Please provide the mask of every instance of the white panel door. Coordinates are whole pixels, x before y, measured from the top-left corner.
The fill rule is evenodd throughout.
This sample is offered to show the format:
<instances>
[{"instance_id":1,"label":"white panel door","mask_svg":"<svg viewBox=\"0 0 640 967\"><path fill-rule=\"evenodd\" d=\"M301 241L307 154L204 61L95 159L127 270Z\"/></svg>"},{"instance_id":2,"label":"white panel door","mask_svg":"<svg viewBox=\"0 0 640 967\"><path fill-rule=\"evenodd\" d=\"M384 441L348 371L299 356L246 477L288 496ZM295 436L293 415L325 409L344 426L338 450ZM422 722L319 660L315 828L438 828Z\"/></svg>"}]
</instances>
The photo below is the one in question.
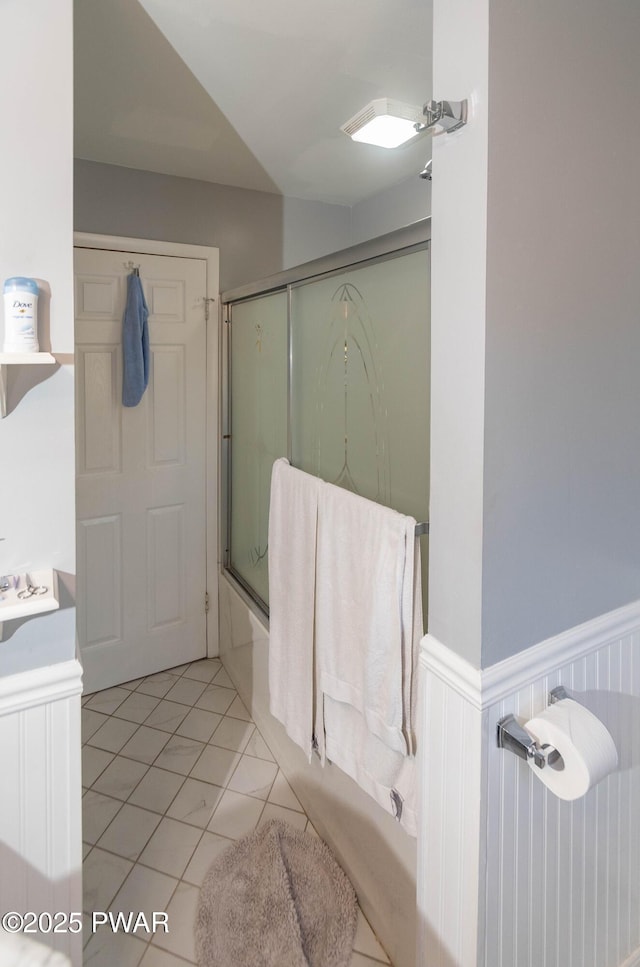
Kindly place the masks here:
<instances>
[{"instance_id":1,"label":"white panel door","mask_svg":"<svg viewBox=\"0 0 640 967\"><path fill-rule=\"evenodd\" d=\"M94 691L199 658L206 654L205 592L206 588L206 338L204 297L207 293L206 260L75 248L78 571L78 629L86 691ZM148 306L151 361L149 385L138 407L122 406L122 358L121 333L130 261L138 265Z\"/></svg>"}]
</instances>

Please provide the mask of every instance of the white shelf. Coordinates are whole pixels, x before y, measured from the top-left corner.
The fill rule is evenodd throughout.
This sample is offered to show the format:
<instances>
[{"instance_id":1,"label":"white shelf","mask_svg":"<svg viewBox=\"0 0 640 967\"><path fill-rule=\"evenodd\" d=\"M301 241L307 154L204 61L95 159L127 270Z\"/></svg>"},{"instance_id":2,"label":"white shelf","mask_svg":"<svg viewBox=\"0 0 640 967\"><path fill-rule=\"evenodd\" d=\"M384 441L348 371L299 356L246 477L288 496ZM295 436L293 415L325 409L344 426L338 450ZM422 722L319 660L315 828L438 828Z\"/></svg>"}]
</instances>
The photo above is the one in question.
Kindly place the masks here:
<instances>
[{"instance_id":1,"label":"white shelf","mask_svg":"<svg viewBox=\"0 0 640 967\"><path fill-rule=\"evenodd\" d=\"M0 365L33 365L54 364L56 361L54 356L47 352L32 353L0 353Z\"/></svg>"},{"instance_id":2,"label":"white shelf","mask_svg":"<svg viewBox=\"0 0 640 967\"><path fill-rule=\"evenodd\" d=\"M6 417L6 374L5 367L9 365L51 365L56 363L55 357L51 354L47 352L40 352L36 353L0 353L0 418Z\"/></svg>"},{"instance_id":3,"label":"white shelf","mask_svg":"<svg viewBox=\"0 0 640 967\"><path fill-rule=\"evenodd\" d=\"M19 592L26 588L27 583L26 574L19 575L18 587L4 591L0 591L0 628L3 621L59 610L57 572L52 569L29 570L29 576L32 586L46 586L48 592L38 595L33 595L27 598L19 598Z\"/></svg>"}]
</instances>

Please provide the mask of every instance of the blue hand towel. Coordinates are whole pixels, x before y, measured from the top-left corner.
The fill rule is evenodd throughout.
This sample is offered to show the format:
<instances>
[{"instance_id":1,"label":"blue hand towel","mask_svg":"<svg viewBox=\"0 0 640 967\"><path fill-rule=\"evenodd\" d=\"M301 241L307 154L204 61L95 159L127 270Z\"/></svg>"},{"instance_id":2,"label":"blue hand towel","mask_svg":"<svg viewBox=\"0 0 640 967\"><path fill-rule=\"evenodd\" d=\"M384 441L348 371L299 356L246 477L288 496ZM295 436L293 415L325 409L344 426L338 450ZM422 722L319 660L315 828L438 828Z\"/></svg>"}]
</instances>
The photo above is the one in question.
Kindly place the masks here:
<instances>
[{"instance_id":1,"label":"blue hand towel","mask_svg":"<svg viewBox=\"0 0 640 967\"><path fill-rule=\"evenodd\" d=\"M122 400L124 406L131 407L138 405L148 384L149 372L149 350L148 309L139 275L134 272L127 278L127 300L123 318L122 342L123 350L123 391Z\"/></svg>"}]
</instances>

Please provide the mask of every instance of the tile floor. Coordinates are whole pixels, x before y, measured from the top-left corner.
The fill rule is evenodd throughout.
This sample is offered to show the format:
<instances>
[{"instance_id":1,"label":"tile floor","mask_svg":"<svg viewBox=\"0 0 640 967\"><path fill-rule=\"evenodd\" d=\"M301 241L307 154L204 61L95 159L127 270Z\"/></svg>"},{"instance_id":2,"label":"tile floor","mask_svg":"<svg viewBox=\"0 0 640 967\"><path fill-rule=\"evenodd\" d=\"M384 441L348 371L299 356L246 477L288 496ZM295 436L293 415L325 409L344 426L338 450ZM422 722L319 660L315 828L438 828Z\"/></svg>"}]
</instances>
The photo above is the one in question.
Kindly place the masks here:
<instances>
[{"instance_id":1,"label":"tile floor","mask_svg":"<svg viewBox=\"0 0 640 967\"><path fill-rule=\"evenodd\" d=\"M83 811L85 943L84 964L98 967L188 967L194 963L193 924L199 887L212 860L230 843L270 817L283 817L294 825L315 832L218 659L205 659L84 697L82 715L83 743ZM149 919L152 911L168 912L170 933L156 932L148 941L146 933L127 934L102 927L91 933L91 911L143 911ZM360 910L351 967L369 967L390 962Z\"/></svg>"}]
</instances>

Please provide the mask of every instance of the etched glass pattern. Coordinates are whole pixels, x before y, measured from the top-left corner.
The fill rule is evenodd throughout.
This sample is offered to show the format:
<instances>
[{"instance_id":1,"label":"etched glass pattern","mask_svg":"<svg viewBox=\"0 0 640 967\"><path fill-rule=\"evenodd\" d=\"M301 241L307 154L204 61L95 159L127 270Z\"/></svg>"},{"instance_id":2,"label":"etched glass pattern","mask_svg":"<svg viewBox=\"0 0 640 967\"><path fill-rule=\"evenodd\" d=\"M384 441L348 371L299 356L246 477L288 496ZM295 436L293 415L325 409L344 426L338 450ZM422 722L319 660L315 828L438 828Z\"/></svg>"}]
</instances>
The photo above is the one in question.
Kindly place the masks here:
<instances>
[{"instance_id":1,"label":"etched glass pattern","mask_svg":"<svg viewBox=\"0 0 640 967\"><path fill-rule=\"evenodd\" d=\"M233 305L231 320L231 510L230 563L233 570L268 604L267 541L271 469L275 459L287 455L287 297L285 291Z\"/></svg>"}]
</instances>

